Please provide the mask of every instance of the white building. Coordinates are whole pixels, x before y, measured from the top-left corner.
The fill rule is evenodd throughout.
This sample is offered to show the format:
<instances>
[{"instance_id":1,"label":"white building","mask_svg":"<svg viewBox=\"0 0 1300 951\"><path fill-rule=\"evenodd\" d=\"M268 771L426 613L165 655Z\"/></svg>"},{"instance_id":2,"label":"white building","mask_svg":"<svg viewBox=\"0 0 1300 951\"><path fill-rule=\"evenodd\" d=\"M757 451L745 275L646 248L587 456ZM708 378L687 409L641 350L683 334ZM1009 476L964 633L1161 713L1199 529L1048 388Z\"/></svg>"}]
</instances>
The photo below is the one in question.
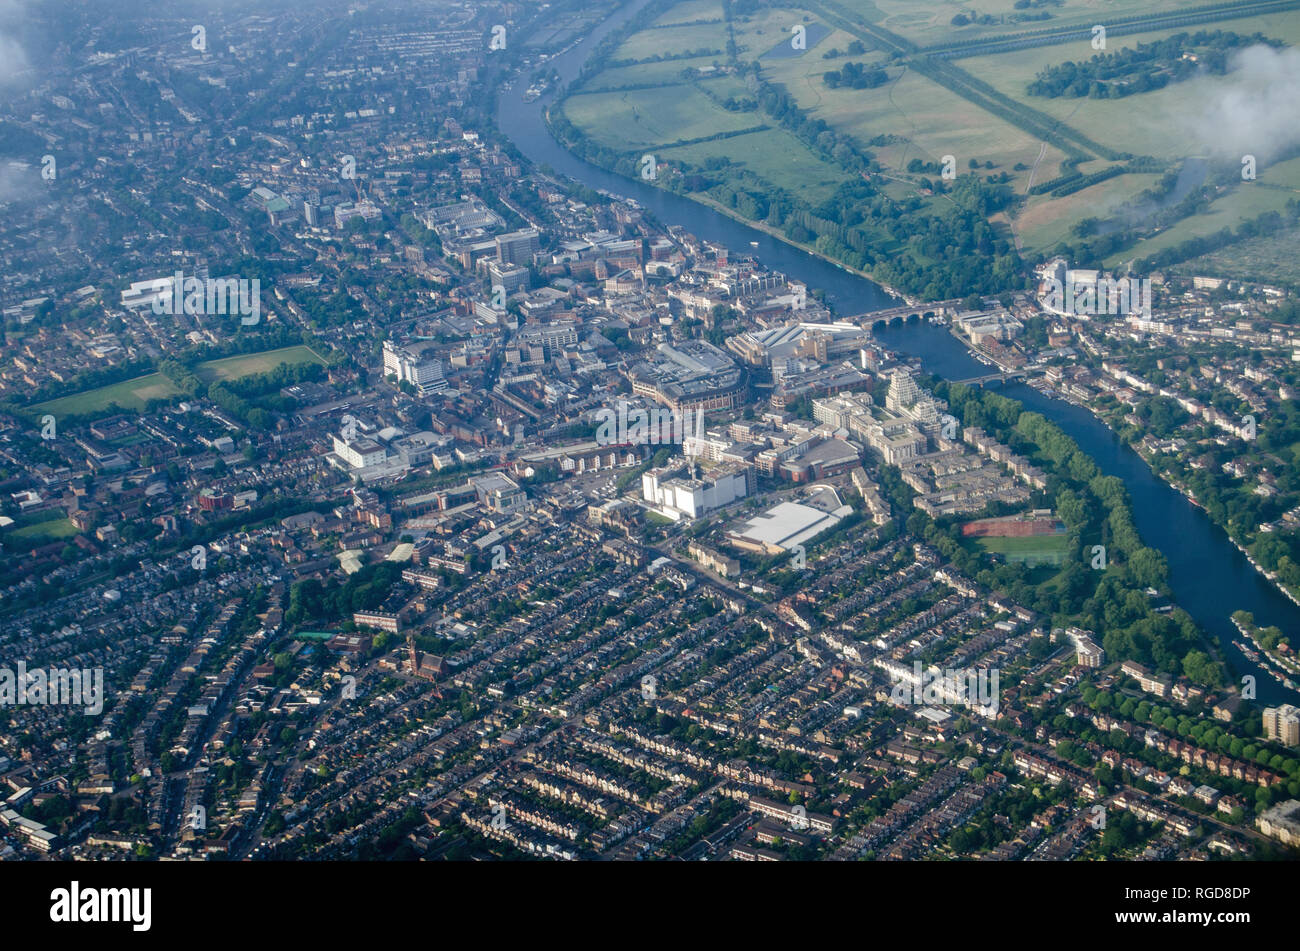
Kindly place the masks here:
<instances>
[{"instance_id":1,"label":"white building","mask_svg":"<svg viewBox=\"0 0 1300 951\"><path fill-rule=\"evenodd\" d=\"M415 386L421 396L429 393L447 388L447 382L444 377L441 361L432 357L426 357L414 349L395 345L390 341L385 341L383 348L384 376L395 376L399 382L409 382Z\"/></svg>"},{"instance_id":2,"label":"white building","mask_svg":"<svg viewBox=\"0 0 1300 951\"><path fill-rule=\"evenodd\" d=\"M341 229L353 218L359 217L368 222L381 217L381 212L377 205L366 198L354 204L345 202L336 206L333 211L335 227Z\"/></svg>"},{"instance_id":3,"label":"white building","mask_svg":"<svg viewBox=\"0 0 1300 951\"><path fill-rule=\"evenodd\" d=\"M1278 707L1266 708L1263 713L1263 724L1267 738L1288 746L1300 745L1300 709L1290 704L1285 704Z\"/></svg>"},{"instance_id":4,"label":"white building","mask_svg":"<svg viewBox=\"0 0 1300 951\"><path fill-rule=\"evenodd\" d=\"M336 435L333 439L333 452L355 469L360 469L382 464L387 456L387 449L374 440L367 437L361 437L348 441Z\"/></svg>"},{"instance_id":5,"label":"white building","mask_svg":"<svg viewBox=\"0 0 1300 951\"><path fill-rule=\"evenodd\" d=\"M739 547L769 554L791 550L808 542L823 532L834 528L844 516L853 512L850 506L840 506L832 513L816 507L795 502L783 501L745 523L743 529L729 533L730 541Z\"/></svg>"},{"instance_id":6,"label":"white building","mask_svg":"<svg viewBox=\"0 0 1300 951\"><path fill-rule=\"evenodd\" d=\"M743 498L748 494L747 482L744 470L739 467L721 466L697 478L685 478L677 475L681 468L652 470L642 475L642 497L664 515L676 521L682 518L696 518Z\"/></svg>"},{"instance_id":7,"label":"white building","mask_svg":"<svg viewBox=\"0 0 1300 951\"><path fill-rule=\"evenodd\" d=\"M1264 834L1291 846L1300 846L1300 800L1291 799L1274 806L1261 814L1256 820L1259 830Z\"/></svg>"},{"instance_id":8,"label":"white building","mask_svg":"<svg viewBox=\"0 0 1300 951\"><path fill-rule=\"evenodd\" d=\"M490 511L508 514L516 511L523 507L526 501L526 496L521 487L504 474L493 472L485 475L469 477L468 484L474 487L479 502Z\"/></svg>"}]
</instances>

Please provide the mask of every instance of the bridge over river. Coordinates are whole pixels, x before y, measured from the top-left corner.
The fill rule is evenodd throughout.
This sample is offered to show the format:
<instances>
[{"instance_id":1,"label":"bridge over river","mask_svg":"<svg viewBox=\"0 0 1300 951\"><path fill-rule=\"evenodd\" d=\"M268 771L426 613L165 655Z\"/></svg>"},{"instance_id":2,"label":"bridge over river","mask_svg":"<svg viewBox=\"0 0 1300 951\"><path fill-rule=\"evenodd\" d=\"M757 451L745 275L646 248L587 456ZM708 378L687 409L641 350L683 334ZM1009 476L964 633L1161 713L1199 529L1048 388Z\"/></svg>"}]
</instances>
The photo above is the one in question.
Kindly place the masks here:
<instances>
[{"instance_id":1,"label":"bridge over river","mask_svg":"<svg viewBox=\"0 0 1300 951\"><path fill-rule=\"evenodd\" d=\"M912 319L920 319L932 316L946 317L951 313L964 309L961 298L948 300L915 304L907 304L887 309L869 312L843 319L861 326L871 326L877 323L902 323Z\"/></svg>"},{"instance_id":2,"label":"bridge over river","mask_svg":"<svg viewBox=\"0 0 1300 951\"><path fill-rule=\"evenodd\" d=\"M1009 381L1025 380L1035 371L1024 369L1004 370L995 371L982 375L950 381L970 386L982 386L988 382L999 381L1004 384Z\"/></svg>"}]
</instances>

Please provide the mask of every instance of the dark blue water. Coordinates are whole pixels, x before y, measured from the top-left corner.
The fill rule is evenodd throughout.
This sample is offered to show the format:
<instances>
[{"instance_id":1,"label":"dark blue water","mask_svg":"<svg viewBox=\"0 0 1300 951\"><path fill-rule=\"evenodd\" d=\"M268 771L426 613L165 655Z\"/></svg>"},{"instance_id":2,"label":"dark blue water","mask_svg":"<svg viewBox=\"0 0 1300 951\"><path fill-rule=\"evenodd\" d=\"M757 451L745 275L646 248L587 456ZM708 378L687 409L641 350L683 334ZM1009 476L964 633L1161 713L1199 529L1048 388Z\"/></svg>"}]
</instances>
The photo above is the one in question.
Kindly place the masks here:
<instances>
[{"instance_id":1,"label":"dark blue water","mask_svg":"<svg viewBox=\"0 0 1300 951\"><path fill-rule=\"evenodd\" d=\"M1116 230L1133 228L1147 223L1157 212L1176 205L1204 183L1208 174L1209 166L1204 159L1188 158L1180 168L1177 180L1169 194L1156 201L1148 200L1128 202L1120 207L1114 216L1104 221L1098 228L1098 234L1108 234Z\"/></svg>"},{"instance_id":2,"label":"dark blue water","mask_svg":"<svg viewBox=\"0 0 1300 951\"><path fill-rule=\"evenodd\" d=\"M1169 567L1169 583L1176 600L1222 646L1225 657L1236 672L1256 675L1258 699L1267 704L1296 701L1300 696L1258 670L1230 641L1238 633L1229 616L1239 608L1251 612L1260 625L1276 625L1288 633L1300 632L1300 607L1281 594L1276 587L1259 573L1206 514L1153 474L1145 462L1107 427L1085 409L1045 395L1023 383L1009 383L997 391L1054 421L1094 460L1104 474L1121 478L1130 495L1135 523L1144 543L1163 552ZM988 367L977 361L945 328L916 322L875 332L878 339L889 349L919 357L926 371L954 380L988 373Z\"/></svg>"},{"instance_id":3,"label":"dark blue water","mask_svg":"<svg viewBox=\"0 0 1300 951\"><path fill-rule=\"evenodd\" d=\"M1131 496L1135 523L1145 543L1165 554L1175 600L1221 645L1222 653L1236 674L1256 674L1258 700L1265 704L1300 701L1300 693L1289 690L1246 659L1230 641L1237 632L1229 617L1236 609L1250 611L1260 625L1275 625L1292 635L1300 632L1300 608L1279 592L1196 506L1154 476L1143 460L1086 410L1044 395L1024 384L1007 384L1001 392L1058 423L1097 464L1103 473L1121 478ZM528 158L593 188L635 199L666 225L675 224L700 237L739 251L750 251L750 242L758 241L757 257L766 265L825 292L829 303L841 314L858 314L899 304L878 285L688 199L596 168L565 151L547 132L542 114L553 93L531 103L523 102L521 84L501 93L498 103L499 126ZM915 322L877 332L883 346L920 359L925 372L960 380L989 372L943 327ZM606 34L633 15L648 0L632 0L567 53L550 62L566 83L576 76L586 56Z\"/></svg>"}]
</instances>

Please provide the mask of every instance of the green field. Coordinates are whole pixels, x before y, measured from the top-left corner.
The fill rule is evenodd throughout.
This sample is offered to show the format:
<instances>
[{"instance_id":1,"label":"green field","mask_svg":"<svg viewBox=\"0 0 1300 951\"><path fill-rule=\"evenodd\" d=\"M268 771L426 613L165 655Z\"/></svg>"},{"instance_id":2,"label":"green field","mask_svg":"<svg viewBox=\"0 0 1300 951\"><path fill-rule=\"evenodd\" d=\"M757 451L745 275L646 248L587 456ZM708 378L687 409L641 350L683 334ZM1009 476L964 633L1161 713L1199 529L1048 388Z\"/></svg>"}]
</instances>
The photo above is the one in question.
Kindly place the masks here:
<instances>
[{"instance_id":1,"label":"green field","mask_svg":"<svg viewBox=\"0 0 1300 951\"><path fill-rule=\"evenodd\" d=\"M824 120L835 129L850 134L883 165L900 176L913 158L935 163L952 154L961 173L967 172L971 158L980 163L982 174L1006 172L1012 176L1011 187L1021 193L1028 184L1030 173L1037 161L1036 181L1058 176L1065 153L1050 145L1039 162L1041 141L1002 118L978 110L969 101L906 66L890 66L884 54L869 47L865 54L846 55L848 44L861 37L838 28L804 56L762 60L764 78L782 84L811 117ZM873 89L830 88L823 79L824 74L849 62L886 66L891 81ZM738 44L744 35L756 49L774 43L778 25L798 21L804 11L790 9L773 12L738 29ZM827 61L822 55L833 48L843 55ZM894 144L868 144L882 137L894 137ZM909 183L903 192L915 193L917 188ZM1022 164L1026 168L1016 172L1014 165ZM992 161L993 170L982 167Z\"/></svg>"},{"instance_id":2,"label":"green field","mask_svg":"<svg viewBox=\"0 0 1300 951\"><path fill-rule=\"evenodd\" d=\"M965 173L972 158L982 165L991 160L996 170L1012 173L1015 191L1022 191L1041 149L1041 142L1008 122L973 108L970 102L914 71L906 70L887 85L871 90L831 90L823 85L823 106L813 110L816 116L849 133L864 144L877 135L892 135L907 140L897 145L873 148L878 161L900 173L913 158L936 163L945 155L953 155L959 173ZM1037 171L1037 181L1056 177L1065 154L1050 145ZM1017 163L1028 167L1021 172L1012 171Z\"/></svg>"},{"instance_id":3,"label":"green field","mask_svg":"<svg viewBox=\"0 0 1300 951\"><path fill-rule=\"evenodd\" d=\"M1049 248L1070 237L1072 225L1081 219L1092 217L1103 219L1118 214L1122 208L1144 191L1156 184L1161 176L1153 174L1125 174L1096 184L1067 196L1053 198L1048 195L1033 196L1015 219L1015 231L1023 240L1026 248ZM1080 167L1087 173L1110 163L1092 162Z\"/></svg>"},{"instance_id":4,"label":"green field","mask_svg":"<svg viewBox=\"0 0 1300 951\"><path fill-rule=\"evenodd\" d=\"M721 19L723 15L722 6L720 0L689 0L676 5L656 21L656 26L675 24L703 20Z\"/></svg>"},{"instance_id":5,"label":"green field","mask_svg":"<svg viewBox=\"0 0 1300 951\"><path fill-rule=\"evenodd\" d=\"M845 50L857 37L842 30L835 29L812 50L804 55L779 58L769 57L763 60L765 78L782 83L807 108L820 108L823 104L820 100L828 97L835 102L837 108L843 109L845 102L839 97L851 98L855 90L831 90L823 81L823 73L837 69L849 62L877 65L886 65L886 57L881 53L870 49L864 54L846 55ZM833 49L838 50L841 55L832 59L824 59L823 54ZM830 115L822 115L827 121L831 121ZM856 94L871 93L871 89Z\"/></svg>"},{"instance_id":6,"label":"green field","mask_svg":"<svg viewBox=\"0 0 1300 951\"><path fill-rule=\"evenodd\" d=\"M664 149L658 154L665 161L677 159L700 166L711 157L722 157L738 163L767 181L782 183L800 200L815 204L830 198L837 186L848 177L843 171L819 158L795 137L778 128L672 149Z\"/></svg>"},{"instance_id":7,"label":"green field","mask_svg":"<svg viewBox=\"0 0 1300 951\"><path fill-rule=\"evenodd\" d=\"M728 111L719 103L748 96L751 90L742 76L724 74L700 81L700 88L681 80L682 69L709 67L726 60L711 56L614 67L603 71L563 104L566 117L601 145L623 152L653 151L657 158L670 163L675 160L700 167L713 158L732 163L812 204L826 200L849 175L836 164L824 160L793 135L776 127L701 143L694 140L775 123L759 111ZM617 49L614 59L662 56L700 47L724 49L728 37L724 23L649 29L634 34ZM754 56L788 37L790 25L810 18L804 12L765 10L754 16L737 19L736 38L742 49L752 45ZM659 23L678 23L721 16L720 4L691 1L673 7ZM619 87L657 83L654 88L630 90Z\"/></svg>"},{"instance_id":8,"label":"green field","mask_svg":"<svg viewBox=\"0 0 1300 951\"><path fill-rule=\"evenodd\" d=\"M68 538L76 535L78 531L71 521L65 516L35 523L11 530L9 534L16 538L39 539L50 541Z\"/></svg>"},{"instance_id":9,"label":"green field","mask_svg":"<svg viewBox=\"0 0 1300 951\"><path fill-rule=\"evenodd\" d=\"M1186 0L1064 0L1059 5L1049 4L1028 12L1046 11L1052 14L1049 20L1014 23L1009 19L1019 13L1014 6L1015 0L982 0L976 4L952 0L832 0L827 5L884 28L922 47L983 38L994 39L1007 34L1065 27L1087 28L1094 24L1129 16L1168 12L1205 4ZM993 24L972 23L955 27L951 21L956 14L973 12L1004 20Z\"/></svg>"},{"instance_id":10,"label":"green field","mask_svg":"<svg viewBox=\"0 0 1300 951\"><path fill-rule=\"evenodd\" d=\"M1242 222L1267 211L1281 209L1288 199L1300 198L1300 157L1260 170L1259 181L1283 186L1279 188L1259 187L1259 183L1244 183L1223 191L1211 204L1207 211L1179 222L1174 226L1138 243L1134 247L1107 259L1106 264L1110 266L1141 257L1178 244L1190 238L1212 234L1226 227L1234 229Z\"/></svg>"},{"instance_id":11,"label":"green field","mask_svg":"<svg viewBox=\"0 0 1300 951\"><path fill-rule=\"evenodd\" d=\"M695 58L677 59L654 63L647 63L607 69L592 79L585 89L591 91L597 91L605 89L617 89L628 86L649 83L668 85L680 82L682 70L709 67L721 61L719 57L708 56Z\"/></svg>"},{"instance_id":12,"label":"green field","mask_svg":"<svg viewBox=\"0 0 1300 951\"><path fill-rule=\"evenodd\" d=\"M251 375L266 373L283 364L293 365L313 362L324 365L325 361L312 349L304 345L256 353L246 354L205 362L198 365L197 374L205 383L235 379Z\"/></svg>"},{"instance_id":13,"label":"green field","mask_svg":"<svg viewBox=\"0 0 1300 951\"><path fill-rule=\"evenodd\" d=\"M1031 568L1041 565L1060 566L1069 552L1069 534L1063 534L1022 537L979 537L973 540L978 548L987 553L1002 555L1008 563L1022 563Z\"/></svg>"},{"instance_id":14,"label":"green field","mask_svg":"<svg viewBox=\"0 0 1300 951\"><path fill-rule=\"evenodd\" d=\"M762 124L758 117L751 113L731 113L714 104L709 98L691 86L677 85L650 89L576 95L565 101L564 110L571 122L587 131L602 145L622 152L633 151L710 136L720 132L735 131Z\"/></svg>"},{"instance_id":15,"label":"green field","mask_svg":"<svg viewBox=\"0 0 1300 951\"><path fill-rule=\"evenodd\" d=\"M172 399L182 392L167 378L159 372L49 401L29 407L32 415L51 414L57 418L96 412L115 403L124 409L142 411L151 399ZM268 372L281 364L324 363L323 359L307 346L299 345L293 347L220 359L199 364L196 370L198 376L205 382L236 379L249 375Z\"/></svg>"},{"instance_id":16,"label":"green field","mask_svg":"<svg viewBox=\"0 0 1300 951\"><path fill-rule=\"evenodd\" d=\"M706 25L675 26L647 29L632 35L612 54L615 60L639 60L680 54L701 49L718 50L721 57L726 45L725 27L721 24L704 24Z\"/></svg>"},{"instance_id":17,"label":"green field","mask_svg":"<svg viewBox=\"0 0 1300 951\"><path fill-rule=\"evenodd\" d=\"M180 395L180 390L168 379L159 372L31 406L32 413L49 413L57 418L70 415L79 415L97 411L115 403L122 408L143 411L149 401L155 399L168 399Z\"/></svg>"},{"instance_id":18,"label":"green field","mask_svg":"<svg viewBox=\"0 0 1300 951\"><path fill-rule=\"evenodd\" d=\"M1199 131L1203 104L1229 85L1228 77L1207 76L1170 84L1161 89L1113 100L1066 97L1049 98L1029 95L1026 88L1040 71L1068 60L1081 62L1097 54L1085 42L1027 49L1005 54L968 58L957 61L961 68L1001 92L1076 129L1097 142L1120 151L1170 160L1203 154L1218 145L1214 130ZM1244 34L1257 32L1292 43L1300 41L1300 16L1279 14L1115 37L1108 45L1108 52L1158 40L1182 32L1220 29Z\"/></svg>"},{"instance_id":19,"label":"green field","mask_svg":"<svg viewBox=\"0 0 1300 951\"><path fill-rule=\"evenodd\" d=\"M1046 46L956 61L960 68L1010 97L1073 128L1094 141L1118 151L1151 156L1174 164L1190 156L1250 152L1250 144L1220 142L1215 131L1203 129L1204 103L1215 99L1230 84L1227 77L1200 77L1118 100L1060 97L1052 99L1027 95L1027 86L1041 70L1068 60L1083 61L1095 54L1085 43ZM1156 182L1157 175L1127 174L1057 200L1047 195L1031 196L1016 218L1016 230L1028 248L1046 249L1068 236L1071 225L1085 217L1105 218ZM1109 267L1235 224L1263 211L1280 208L1290 196L1279 192L1250 194L1240 188L1214 202L1209 212L1181 222L1105 262ZM1219 29L1245 34L1257 32L1293 44L1300 42L1300 18L1293 13L1267 15L1115 37L1108 49L1130 48L1181 32ZM1280 166L1270 180L1295 186L1295 174ZM1085 174L1106 166L1099 160L1080 166ZM1053 173L1035 176L1040 183Z\"/></svg>"},{"instance_id":20,"label":"green field","mask_svg":"<svg viewBox=\"0 0 1300 951\"><path fill-rule=\"evenodd\" d=\"M700 82L702 86L708 95L725 102L729 98L733 97L739 99L752 96L753 92L747 80L741 76L729 74L714 75ZM760 115L756 110L752 115Z\"/></svg>"},{"instance_id":21,"label":"green field","mask_svg":"<svg viewBox=\"0 0 1300 951\"><path fill-rule=\"evenodd\" d=\"M782 43L788 43L792 36L792 27L797 24L807 25L814 22L820 22L819 18L805 9L796 6L781 8L762 8L752 14L734 17L733 27L740 60L755 60ZM801 57L790 57L795 60L814 58L821 62L821 52L828 47L829 36L813 46L809 36L809 47Z\"/></svg>"},{"instance_id":22,"label":"green field","mask_svg":"<svg viewBox=\"0 0 1300 951\"><path fill-rule=\"evenodd\" d=\"M1234 83L1232 77L1202 76L1119 99L1030 97L1026 88L1042 69L1098 55L1086 39L948 60L925 59L905 51L908 42L927 48L1043 30L1084 29L1126 17L1184 11L1205 6L1203 0L1045 0L1018 10L1014 0L993 0L976 6L950 0L805 0L806 5L729 8L736 55L672 59L606 69L564 101L565 116L595 142L626 155L647 150L664 160L720 171L729 186L742 169L808 203L821 203L847 180L853 159L819 155L761 111L728 111L720 103L748 98L754 64L762 81L787 92L807 118L822 121L880 164L871 184L894 200L926 195L922 178L935 173L907 171L914 159L935 165L951 154L959 172L1006 181L1019 202L990 219L1025 252L1043 252L1076 239L1072 229L1080 220L1118 218L1166 172L1187 159L1253 151L1205 129L1204 109ZM1105 262L1111 267L1275 209L1300 192L1300 163L1260 164L1260 180L1284 188L1225 188L1204 213L1178 222ZM624 38L615 59L665 57L701 47L724 50L728 24L699 22L723 14L718 0L685 0L661 15L656 25ZM1300 47L1300 14L1290 11L1110 35L1108 53L1183 32L1211 31L1255 32ZM1149 156L1162 166L1156 172L1126 173L1065 196L1028 195L1029 188L1069 173L1067 148L1083 158L1076 169L1085 176L1113 167L1122 156ZM831 88L823 75L848 63L884 68L889 81L871 89ZM769 55L791 36L793 24L818 24L831 30L800 55ZM692 82L681 71L713 66L737 71ZM693 141L762 124L773 128L728 138ZM956 15L994 18L992 23L953 24ZM941 194L926 202L924 213L934 213ZM864 44L863 53L846 53L855 40ZM1045 143L1044 136L1068 139L1070 144ZM875 254L893 254L892 247L876 245ZM902 39L899 47L881 28Z\"/></svg>"}]
</instances>

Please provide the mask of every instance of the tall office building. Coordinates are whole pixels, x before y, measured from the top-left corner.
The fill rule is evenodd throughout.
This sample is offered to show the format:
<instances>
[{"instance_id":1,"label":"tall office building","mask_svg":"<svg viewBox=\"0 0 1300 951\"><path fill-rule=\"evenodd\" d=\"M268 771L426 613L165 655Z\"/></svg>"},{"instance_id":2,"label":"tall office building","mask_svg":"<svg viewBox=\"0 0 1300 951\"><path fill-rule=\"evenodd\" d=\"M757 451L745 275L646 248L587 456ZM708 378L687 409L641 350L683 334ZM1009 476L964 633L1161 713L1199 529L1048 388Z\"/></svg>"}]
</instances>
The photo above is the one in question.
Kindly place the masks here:
<instances>
[{"instance_id":1,"label":"tall office building","mask_svg":"<svg viewBox=\"0 0 1300 951\"><path fill-rule=\"evenodd\" d=\"M540 236L538 231L529 229L500 235L495 238L497 259L503 263L527 266L532 263L533 256L540 248Z\"/></svg>"},{"instance_id":2,"label":"tall office building","mask_svg":"<svg viewBox=\"0 0 1300 951\"><path fill-rule=\"evenodd\" d=\"M1287 746L1300 746L1300 708L1286 704L1278 707L1266 708L1263 712L1263 724L1266 737Z\"/></svg>"},{"instance_id":3,"label":"tall office building","mask_svg":"<svg viewBox=\"0 0 1300 951\"><path fill-rule=\"evenodd\" d=\"M448 385L443 375L442 363L439 359L425 356L413 349L395 345L390 341L385 341L383 348L383 363L385 376L395 376L399 382L411 382L422 396L438 390L446 389Z\"/></svg>"}]
</instances>

